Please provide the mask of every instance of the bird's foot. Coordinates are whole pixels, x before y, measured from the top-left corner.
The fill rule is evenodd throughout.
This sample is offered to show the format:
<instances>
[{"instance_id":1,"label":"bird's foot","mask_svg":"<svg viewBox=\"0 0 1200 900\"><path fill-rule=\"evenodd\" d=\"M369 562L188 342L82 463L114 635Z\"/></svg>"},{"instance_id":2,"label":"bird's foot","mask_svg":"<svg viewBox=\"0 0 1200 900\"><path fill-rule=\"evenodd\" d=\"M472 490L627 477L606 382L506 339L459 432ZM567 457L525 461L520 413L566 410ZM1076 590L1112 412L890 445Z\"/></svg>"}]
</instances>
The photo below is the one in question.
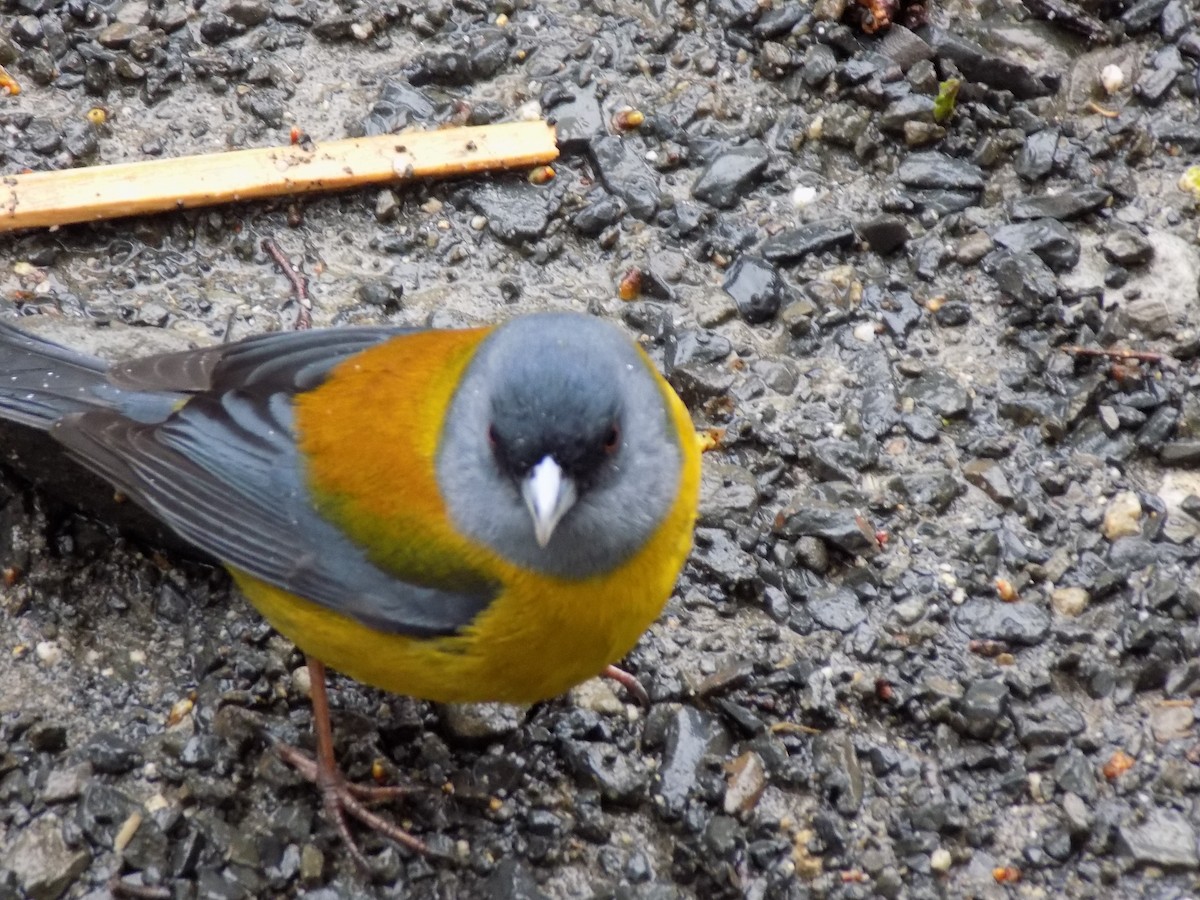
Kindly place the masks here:
<instances>
[{"instance_id":1,"label":"bird's foot","mask_svg":"<svg viewBox=\"0 0 1200 900\"><path fill-rule=\"evenodd\" d=\"M638 679L630 673L614 665L609 665L601 672L601 676L612 680L623 686L642 707L648 709L650 705L650 700L647 692Z\"/></svg>"},{"instance_id":2,"label":"bird's foot","mask_svg":"<svg viewBox=\"0 0 1200 900\"><path fill-rule=\"evenodd\" d=\"M349 853L366 872L371 870L370 864L351 833L347 817L351 817L395 842L423 855L431 854L425 843L369 809L368 804L391 801L413 793L409 787L366 785L349 782L337 766L325 767L310 755L291 745L278 744L274 747L277 755L303 778L317 786L321 793L324 811L335 827Z\"/></svg>"},{"instance_id":3,"label":"bird's foot","mask_svg":"<svg viewBox=\"0 0 1200 900\"><path fill-rule=\"evenodd\" d=\"M290 765L304 778L318 787L326 814L337 830L350 854L364 871L371 872L371 866L351 834L347 817L352 817L400 845L426 856L433 855L426 844L369 809L366 804L397 799L411 792L407 788L355 784L347 781L335 760L324 664L313 656L307 656L311 686L310 693L317 750L315 758L290 745L276 744L276 752L285 763Z\"/></svg>"}]
</instances>

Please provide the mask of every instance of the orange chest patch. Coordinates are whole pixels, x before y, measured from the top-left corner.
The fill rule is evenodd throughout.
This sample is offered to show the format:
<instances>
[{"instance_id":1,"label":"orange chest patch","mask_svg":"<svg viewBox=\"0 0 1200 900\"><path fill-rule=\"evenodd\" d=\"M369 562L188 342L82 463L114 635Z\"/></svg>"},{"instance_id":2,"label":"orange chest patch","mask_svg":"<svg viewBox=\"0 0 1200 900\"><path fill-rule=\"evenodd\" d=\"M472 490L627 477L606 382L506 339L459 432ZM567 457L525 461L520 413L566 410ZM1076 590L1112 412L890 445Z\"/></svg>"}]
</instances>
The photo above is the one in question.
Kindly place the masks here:
<instances>
[{"instance_id":1,"label":"orange chest patch","mask_svg":"<svg viewBox=\"0 0 1200 900\"><path fill-rule=\"evenodd\" d=\"M322 513L368 550L375 560L400 574L424 574L437 580L441 551L461 550L461 539L449 523L436 478L437 450L447 410L464 371L489 328L457 331L429 331L400 336L340 363L323 385L297 398L295 404L296 426L301 453L306 462L308 484Z\"/></svg>"}]
</instances>

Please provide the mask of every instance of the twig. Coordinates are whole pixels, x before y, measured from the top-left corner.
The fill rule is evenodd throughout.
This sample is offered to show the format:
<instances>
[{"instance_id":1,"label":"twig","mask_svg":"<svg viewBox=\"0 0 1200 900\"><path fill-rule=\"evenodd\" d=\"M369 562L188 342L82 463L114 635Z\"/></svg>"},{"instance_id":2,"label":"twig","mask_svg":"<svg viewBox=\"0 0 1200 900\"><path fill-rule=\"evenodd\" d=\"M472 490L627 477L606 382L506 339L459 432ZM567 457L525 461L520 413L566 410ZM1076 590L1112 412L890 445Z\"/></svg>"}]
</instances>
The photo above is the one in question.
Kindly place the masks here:
<instances>
[{"instance_id":1,"label":"twig","mask_svg":"<svg viewBox=\"0 0 1200 900\"><path fill-rule=\"evenodd\" d=\"M298 331L311 329L312 324L312 305L308 293L306 280L292 265L282 250L272 238L264 238L261 243L263 250L269 254L291 284L299 307L297 318L293 329Z\"/></svg>"},{"instance_id":2,"label":"twig","mask_svg":"<svg viewBox=\"0 0 1200 900\"><path fill-rule=\"evenodd\" d=\"M172 893L170 889L164 886L141 885L122 879L118 873L114 873L106 886L113 897L129 897L138 900L170 900Z\"/></svg>"},{"instance_id":3,"label":"twig","mask_svg":"<svg viewBox=\"0 0 1200 900\"><path fill-rule=\"evenodd\" d=\"M238 308L234 307L229 313L226 319L224 331L221 343L225 344L229 343L232 338L232 331Z\"/></svg>"},{"instance_id":4,"label":"twig","mask_svg":"<svg viewBox=\"0 0 1200 900\"><path fill-rule=\"evenodd\" d=\"M1166 354L1152 351L1142 351L1124 348L1099 348L1071 345L1060 348L1065 352L1081 356L1099 357L1120 360L1133 360L1173 367L1178 365L1179 361Z\"/></svg>"},{"instance_id":5,"label":"twig","mask_svg":"<svg viewBox=\"0 0 1200 900\"><path fill-rule=\"evenodd\" d=\"M1090 111L1106 118L1118 118L1120 114L1119 111L1104 107L1094 101L1090 101L1086 104L1086 108Z\"/></svg>"},{"instance_id":6,"label":"twig","mask_svg":"<svg viewBox=\"0 0 1200 900\"><path fill-rule=\"evenodd\" d=\"M549 163L558 157L554 128L542 120L396 134L230 151L194 156L0 176L0 231L49 226L273 197L351 189L431 177L444 178L503 168L522 168ZM0 82L0 91L13 88L11 82Z\"/></svg>"}]
</instances>

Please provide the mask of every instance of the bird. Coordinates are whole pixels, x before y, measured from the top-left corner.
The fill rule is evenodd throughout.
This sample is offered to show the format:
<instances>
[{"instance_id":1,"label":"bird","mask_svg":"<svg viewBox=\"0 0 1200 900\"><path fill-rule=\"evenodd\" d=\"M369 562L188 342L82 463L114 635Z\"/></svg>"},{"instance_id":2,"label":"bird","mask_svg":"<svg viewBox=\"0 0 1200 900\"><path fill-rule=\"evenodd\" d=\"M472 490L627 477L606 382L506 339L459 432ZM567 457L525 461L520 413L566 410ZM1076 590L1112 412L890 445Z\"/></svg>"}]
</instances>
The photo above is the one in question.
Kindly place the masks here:
<instances>
[{"instance_id":1,"label":"bird","mask_svg":"<svg viewBox=\"0 0 1200 900\"><path fill-rule=\"evenodd\" d=\"M688 410L642 349L614 325L587 314L566 311L525 314L485 328L437 329L362 326L268 333L225 344L108 363L0 321L0 418L45 432L76 461L151 513L187 542L221 562L252 606L307 656L317 755L280 744L279 755L320 790L324 810L357 862L367 864L349 829L348 816L417 851L426 845L367 806L405 790L349 783L334 759L325 667L389 692L445 703L494 701L524 704L545 700L614 667L660 614L691 550L700 483L700 445Z\"/></svg>"}]
</instances>

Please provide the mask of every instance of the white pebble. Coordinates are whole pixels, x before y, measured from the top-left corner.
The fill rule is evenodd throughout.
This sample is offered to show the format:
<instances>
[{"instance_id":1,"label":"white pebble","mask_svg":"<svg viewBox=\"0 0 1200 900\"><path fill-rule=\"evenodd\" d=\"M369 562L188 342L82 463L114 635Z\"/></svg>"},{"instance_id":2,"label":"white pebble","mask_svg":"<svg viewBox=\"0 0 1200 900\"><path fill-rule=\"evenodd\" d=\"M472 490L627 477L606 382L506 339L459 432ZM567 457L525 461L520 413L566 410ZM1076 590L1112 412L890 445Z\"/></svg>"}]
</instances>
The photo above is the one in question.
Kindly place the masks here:
<instances>
[{"instance_id":1,"label":"white pebble","mask_svg":"<svg viewBox=\"0 0 1200 900\"><path fill-rule=\"evenodd\" d=\"M570 695L573 702L577 707L603 715L623 715L625 706L613 690L603 680L596 678L582 683L571 690Z\"/></svg>"},{"instance_id":2,"label":"white pebble","mask_svg":"<svg viewBox=\"0 0 1200 900\"><path fill-rule=\"evenodd\" d=\"M1138 495L1130 490L1115 495L1107 507L1101 527L1101 531L1108 540L1114 541L1121 537L1138 535L1141 531L1141 520L1143 512Z\"/></svg>"},{"instance_id":3,"label":"white pebble","mask_svg":"<svg viewBox=\"0 0 1200 900\"><path fill-rule=\"evenodd\" d=\"M1124 85L1125 77L1123 72L1119 65L1109 64L1104 67L1100 74L1100 80L1104 90L1108 95L1112 95L1121 89Z\"/></svg>"},{"instance_id":4,"label":"white pebble","mask_svg":"<svg viewBox=\"0 0 1200 900\"><path fill-rule=\"evenodd\" d=\"M42 641L37 644L35 648L35 653L38 660L48 666L53 666L62 659L62 651L57 643L50 641Z\"/></svg>"},{"instance_id":5,"label":"white pebble","mask_svg":"<svg viewBox=\"0 0 1200 900\"><path fill-rule=\"evenodd\" d=\"M1056 612L1067 617L1077 617L1085 611L1090 601L1090 596L1085 589L1078 587L1063 587L1053 591L1051 595L1051 603Z\"/></svg>"},{"instance_id":6,"label":"white pebble","mask_svg":"<svg viewBox=\"0 0 1200 900\"><path fill-rule=\"evenodd\" d=\"M169 802L163 794L157 793L144 802L144 806L148 812L153 813L170 806ZM147 764L144 768L144 772L151 768L151 764Z\"/></svg>"},{"instance_id":7,"label":"white pebble","mask_svg":"<svg viewBox=\"0 0 1200 900\"><path fill-rule=\"evenodd\" d=\"M932 853L930 859L930 867L933 871L940 872L945 872L949 870L952 864L952 858L950 852L943 848L937 848Z\"/></svg>"},{"instance_id":8,"label":"white pebble","mask_svg":"<svg viewBox=\"0 0 1200 900\"><path fill-rule=\"evenodd\" d=\"M312 685L311 674L307 666L301 666L292 672L292 685L297 694L304 696L311 696L311 691Z\"/></svg>"},{"instance_id":9,"label":"white pebble","mask_svg":"<svg viewBox=\"0 0 1200 900\"><path fill-rule=\"evenodd\" d=\"M542 109L539 101L535 99L531 99L517 108L517 119L523 121L534 121L542 118Z\"/></svg>"},{"instance_id":10,"label":"white pebble","mask_svg":"<svg viewBox=\"0 0 1200 900\"><path fill-rule=\"evenodd\" d=\"M799 209L805 208L817 199L819 193L817 189L808 185L800 184L795 187L791 194L791 201L794 208Z\"/></svg>"},{"instance_id":11,"label":"white pebble","mask_svg":"<svg viewBox=\"0 0 1200 900\"><path fill-rule=\"evenodd\" d=\"M864 343L871 343L875 340L876 334L875 324L872 322L863 322L856 326L853 331L854 338Z\"/></svg>"}]
</instances>

